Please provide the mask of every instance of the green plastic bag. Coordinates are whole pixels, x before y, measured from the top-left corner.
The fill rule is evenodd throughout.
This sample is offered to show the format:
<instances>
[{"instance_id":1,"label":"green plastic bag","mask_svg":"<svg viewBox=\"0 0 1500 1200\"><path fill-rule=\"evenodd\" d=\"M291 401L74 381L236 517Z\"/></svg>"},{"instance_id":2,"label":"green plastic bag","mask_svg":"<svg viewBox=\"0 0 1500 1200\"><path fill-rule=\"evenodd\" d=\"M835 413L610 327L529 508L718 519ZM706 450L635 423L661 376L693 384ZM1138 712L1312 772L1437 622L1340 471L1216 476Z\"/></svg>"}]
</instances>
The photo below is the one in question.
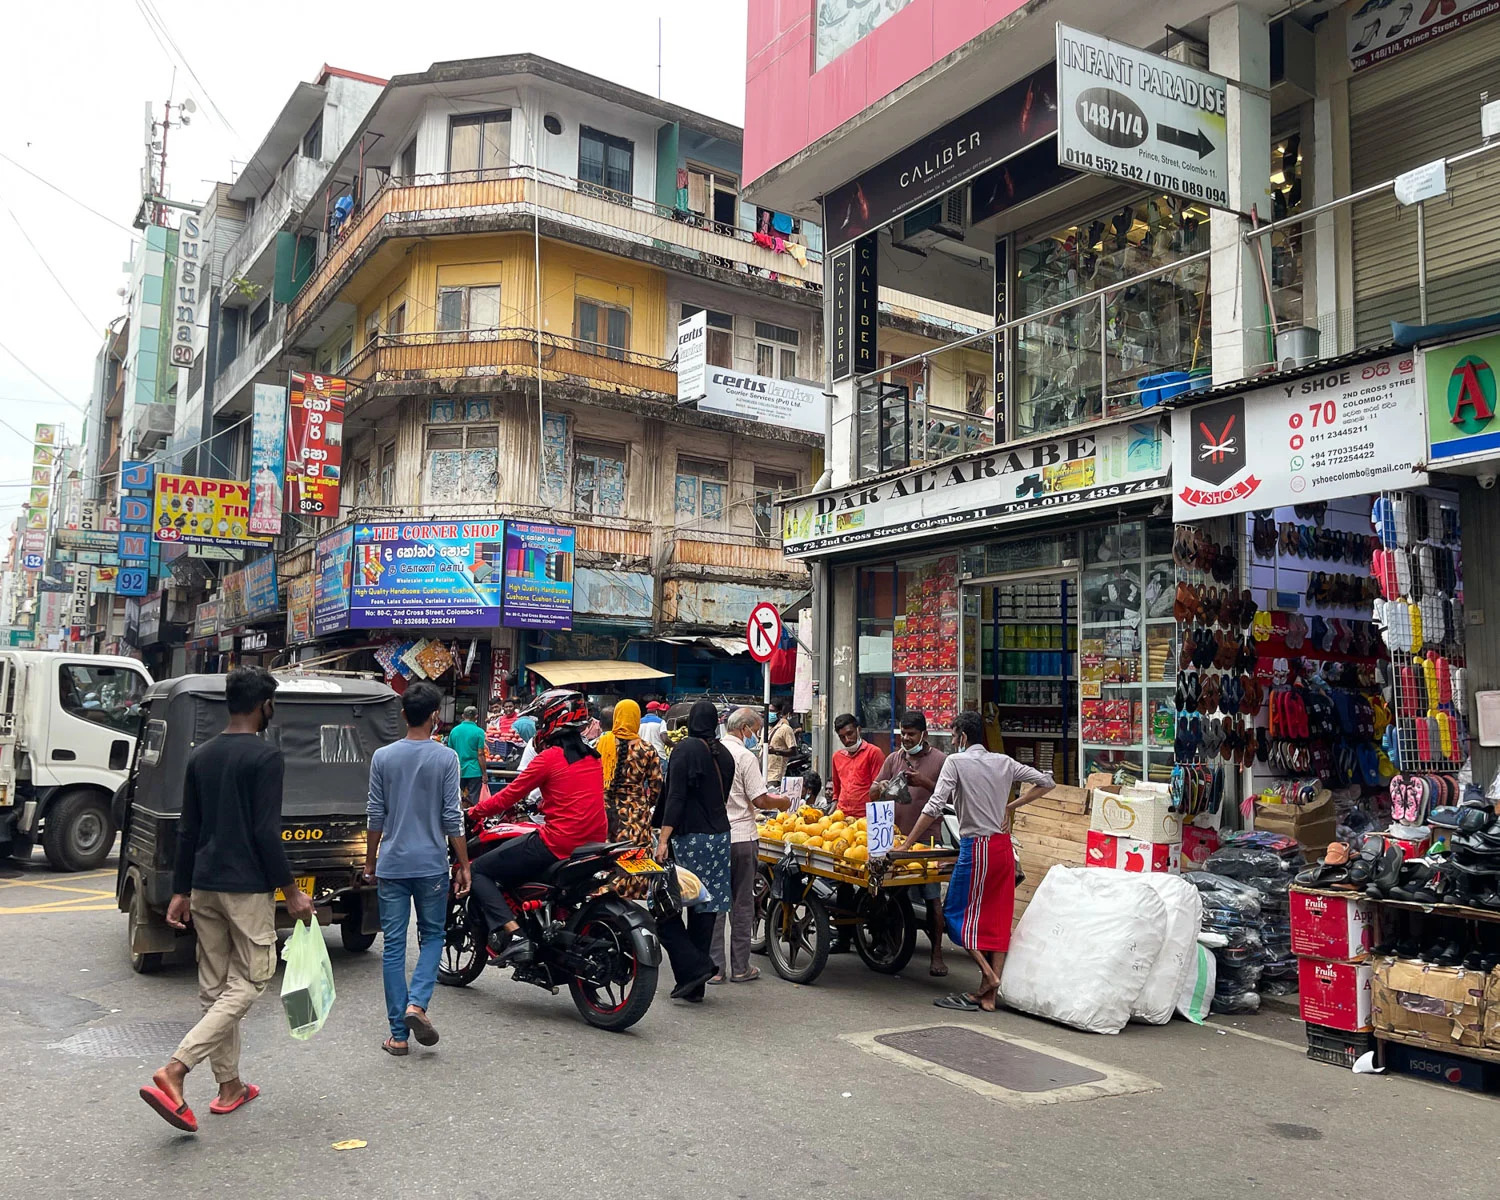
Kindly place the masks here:
<instances>
[{"instance_id":1,"label":"green plastic bag","mask_svg":"<svg viewBox=\"0 0 1500 1200\"><path fill-rule=\"evenodd\" d=\"M334 1003L336 995L331 963L320 926L297 921L282 951L282 957L286 964L281 992L281 998L292 1036L304 1040L310 1038L321 1029Z\"/></svg>"},{"instance_id":2,"label":"green plastic bag","mask_svg":"<svg viewBox=\"0 0 1500 1200\"><path fill-rule=\"evenodd\" d=\"M1177 1004L1177 1012L1195 1024L1203 1024L1208 1015L1216 984L1216 960L1213 954L1200 943L1196 947L1197 954L1195 966L1190 966L1181 995Z\"/></svg>"}]
</instances>

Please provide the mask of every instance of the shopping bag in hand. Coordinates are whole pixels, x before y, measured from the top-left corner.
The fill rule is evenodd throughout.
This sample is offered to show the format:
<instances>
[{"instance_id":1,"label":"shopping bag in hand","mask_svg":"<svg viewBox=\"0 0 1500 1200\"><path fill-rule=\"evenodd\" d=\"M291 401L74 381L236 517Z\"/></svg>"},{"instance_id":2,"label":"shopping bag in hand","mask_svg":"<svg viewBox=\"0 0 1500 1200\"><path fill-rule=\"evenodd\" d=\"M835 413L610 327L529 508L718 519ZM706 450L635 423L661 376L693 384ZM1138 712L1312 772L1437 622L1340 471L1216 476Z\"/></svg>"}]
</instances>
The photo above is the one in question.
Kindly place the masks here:
<instances>
[{"instance_id":1,"label":"shopping bag in hand","mask_svg":"<svg viewBox=\"0 0 1500 1200\"><path fill-rule=\"evenodd\" d=\"M489 802L492 794L487 781L482 783L478 799L476 805L483 805Z\"/></svg>"},{"instance_id":2,"label":"shopping bag in hand","mask_svg":"<svg viewBox=\"0 0 1500 1200\"><path fill-rule=\"evenodd\" d=\"M319 925L297 921L281 953L285 963L281 998L292 1036L304 1040L311 1037L321 1029L336 997L331 961Z\"/></svg>"}]
</instances>

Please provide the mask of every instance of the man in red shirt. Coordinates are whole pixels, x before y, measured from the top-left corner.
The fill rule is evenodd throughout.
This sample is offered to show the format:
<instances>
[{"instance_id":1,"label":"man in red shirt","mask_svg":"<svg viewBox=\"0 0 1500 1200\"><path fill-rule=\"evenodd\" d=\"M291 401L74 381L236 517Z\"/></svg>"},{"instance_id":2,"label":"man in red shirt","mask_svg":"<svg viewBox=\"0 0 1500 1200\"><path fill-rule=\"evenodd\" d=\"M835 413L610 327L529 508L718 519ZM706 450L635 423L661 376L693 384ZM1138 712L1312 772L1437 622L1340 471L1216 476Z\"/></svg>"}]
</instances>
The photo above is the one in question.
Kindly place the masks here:
<instances>
[{"instance_id":1,"label":"man in red shirt","mask_svg":"<svg viewBox=\"0 0 1500 1200\"><path fill-rule=\"evenodd\" d=\"M853 714L845 713L835 718L834 729L843 748L833 751L831 765L831 794L837 805L847 816L857 819L865 816L871 786L883 764L885 756L879 748L863 740L859 721Z\"/></svg>"}]
</instances>

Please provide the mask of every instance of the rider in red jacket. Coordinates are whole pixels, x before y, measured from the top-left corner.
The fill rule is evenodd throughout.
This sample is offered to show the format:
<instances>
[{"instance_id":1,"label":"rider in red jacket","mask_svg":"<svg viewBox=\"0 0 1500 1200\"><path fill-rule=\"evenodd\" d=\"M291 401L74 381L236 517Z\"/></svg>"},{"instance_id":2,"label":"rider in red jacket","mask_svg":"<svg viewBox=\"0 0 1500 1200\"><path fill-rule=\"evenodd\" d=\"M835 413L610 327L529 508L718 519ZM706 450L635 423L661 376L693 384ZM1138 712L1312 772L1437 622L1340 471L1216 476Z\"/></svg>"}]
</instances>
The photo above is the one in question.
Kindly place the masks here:
<instances>
[{"instance_id":1,"label":"rider in red jacket","mask_svg":"<svg viewBox=\"0 0 1500 1200\"><path fill-rule=\"evenodd\" d=\"M524 962L532 956L530 942L514 936L519 927L502 889L542 878L547 869L582 845L607 840L608 827L603 795L602 765L598 754L582 740L580 731L589 719L585 697L576 692L554 691L541 697L536 707L537 735L547 746L506 788L468 810L474 821L509 808L536 788L543 794L540 809L545 821L536 832L508 841L472 862L472 889L489 927L489 949L504 963Z\"/></svg>"}]
</instances>

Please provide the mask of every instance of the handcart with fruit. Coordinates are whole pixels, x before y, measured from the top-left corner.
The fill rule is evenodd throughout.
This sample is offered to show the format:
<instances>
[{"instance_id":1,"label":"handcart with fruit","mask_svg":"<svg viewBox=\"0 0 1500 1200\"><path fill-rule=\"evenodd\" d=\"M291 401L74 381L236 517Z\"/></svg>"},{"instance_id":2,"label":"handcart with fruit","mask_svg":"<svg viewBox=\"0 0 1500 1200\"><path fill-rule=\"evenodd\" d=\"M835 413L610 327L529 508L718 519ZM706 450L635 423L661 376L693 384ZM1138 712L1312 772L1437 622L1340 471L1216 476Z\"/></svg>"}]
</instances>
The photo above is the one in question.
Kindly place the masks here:
<instances>
[{"instance_id":1,"label":"handcart with fruit","mask_svg":"<svg viewBox=\"0 0 1500 1200\"><path fill-rule=\"evenodd\" d=\"M911 889L924 884L949 881L958 852L921 845L873 862L869 859L866 822L808 807L768 819L759 826L759 872L756 885L757 923L753 948L766 953L778 975L796 984L812 983L823 971L837 936L847 934L860 957L871 970L886 974L900 973L914 953L918 928Z\"/></svg>"}]
</instances>

